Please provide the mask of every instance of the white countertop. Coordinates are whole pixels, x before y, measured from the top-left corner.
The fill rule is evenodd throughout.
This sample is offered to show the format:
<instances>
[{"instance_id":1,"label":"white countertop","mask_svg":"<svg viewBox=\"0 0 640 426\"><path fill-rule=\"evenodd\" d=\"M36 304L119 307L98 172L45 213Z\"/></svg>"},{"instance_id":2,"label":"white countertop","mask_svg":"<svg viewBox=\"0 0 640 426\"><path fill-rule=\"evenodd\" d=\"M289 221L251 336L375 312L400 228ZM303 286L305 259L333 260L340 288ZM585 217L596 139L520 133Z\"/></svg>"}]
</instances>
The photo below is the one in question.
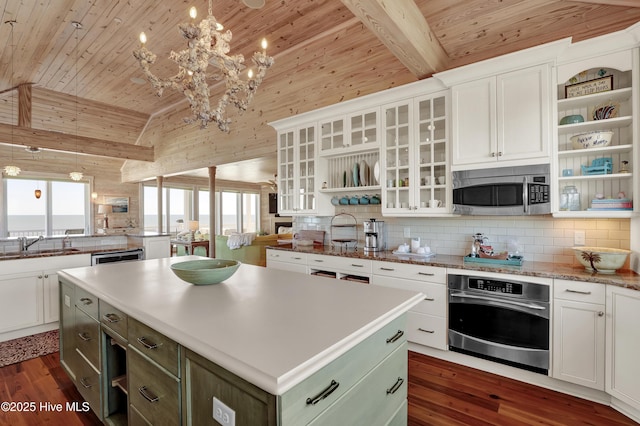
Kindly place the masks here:
<instances>
[{"instance_id":1,"label":"white countertop","mask_svg":"<svg viewBox=\"0 0 640 426\"><path fill-rule=\"evenodd\" d=\"M197 353L270 393L280 395L350 349L422 300L421 293L331 279L243 264L231 278L220 284L205 286L195 286L181 280L172 273L169 267L171 263L199 258L195 256L186 256L61 270L61 276Z\"/></svg>"}]
</instances>

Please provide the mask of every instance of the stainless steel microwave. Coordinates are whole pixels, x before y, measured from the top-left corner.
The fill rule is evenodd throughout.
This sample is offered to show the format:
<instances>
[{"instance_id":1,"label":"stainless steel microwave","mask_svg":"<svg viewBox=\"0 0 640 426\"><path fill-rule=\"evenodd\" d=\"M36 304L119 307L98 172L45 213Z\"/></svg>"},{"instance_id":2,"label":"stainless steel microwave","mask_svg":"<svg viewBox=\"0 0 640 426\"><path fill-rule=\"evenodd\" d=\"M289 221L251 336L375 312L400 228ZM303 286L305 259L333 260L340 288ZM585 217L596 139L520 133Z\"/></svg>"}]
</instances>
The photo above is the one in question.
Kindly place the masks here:
<instances>
[{"instance_id":1,"label":"stainless steel microwave","mask_svg":"<svg viewBox=\"0 0 640 426\"><path fill-rule=\"evenodd\" d=\"M467 215L533 215L547 214L551 213L550 200L550 168L549 164L520 166L461 171L452 172L453 194L453 212L458 214Z\"/></svg>"}]
</instances>

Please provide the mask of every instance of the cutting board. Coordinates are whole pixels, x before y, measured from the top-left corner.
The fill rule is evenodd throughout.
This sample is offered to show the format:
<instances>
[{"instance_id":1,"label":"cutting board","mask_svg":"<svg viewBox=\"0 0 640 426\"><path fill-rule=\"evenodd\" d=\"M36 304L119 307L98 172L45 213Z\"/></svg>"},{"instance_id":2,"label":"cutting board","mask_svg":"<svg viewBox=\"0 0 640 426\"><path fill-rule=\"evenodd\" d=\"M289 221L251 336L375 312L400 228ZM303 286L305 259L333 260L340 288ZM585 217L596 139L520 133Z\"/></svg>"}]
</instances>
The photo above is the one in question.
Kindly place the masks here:
<instances>
[{"instance_id":1,"label":"cutting board","mask_svg":"<svg viewBox=\"0 0 640 426\"><path fill-rule=\"evenodd\" d=\"M294 236L294 240L312 240L314 243L314 245L324 245L324 241L325 231L307 230L299 230Z\"/></svg>"}]
</instances>

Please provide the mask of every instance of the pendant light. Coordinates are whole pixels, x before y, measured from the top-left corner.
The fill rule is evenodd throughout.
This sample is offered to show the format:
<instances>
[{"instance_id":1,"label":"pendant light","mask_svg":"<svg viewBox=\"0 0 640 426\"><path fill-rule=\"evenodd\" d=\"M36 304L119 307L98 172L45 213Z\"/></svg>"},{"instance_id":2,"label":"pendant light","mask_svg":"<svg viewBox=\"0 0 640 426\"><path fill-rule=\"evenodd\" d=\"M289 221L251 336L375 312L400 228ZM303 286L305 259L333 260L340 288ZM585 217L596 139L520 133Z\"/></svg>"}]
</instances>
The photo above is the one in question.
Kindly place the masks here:
<instances>
[{"instance_id":1,"label":"pendant light","mask_svg":"<svg viewBox=\"0 0 640 426\"><path fill-rule=\"evenodd\" d=\"M72 24L75 29L76 47L75 70L75 112L76 118L75 125L76 123L75 148L75 157L76 165L75 169L78 170L78 81L78 31L82 28L82 24L77 21L73 21ZM73 171L69 173L70 178L75 181L80 181L83 177L83 173L78 171Z\"/></svg>"},{"instance_id":2,"label":"pendant light","mask_svg":"<svg viewBox=\"0 0 640 426\"><path fill-rule=\"evenodd\" d=\"M14 81L14 56L15 52L14 39L14 24L17 22L14 20L9 20L4 22L11 25L11 44L12 48L11 67L11 82L12 90L15 86ZM13 153L14 131L14 118L15 100L15 96L16 95L12 96L11 117L11 163L13 163ZM11 164L4 167L4 172L9 176L18 176L21 171L20 167Z\"/></svg>"},{"instance_id":3,"label":"pendant light","mask_svg":"<svg viewBox=\"0 0 640 426\"><path fill-rule=\"evenodd\" d=\"M42 194L42 192L39 188L39 182L38 182L35 189L34 194L36 199L40 199Z\"/></svg>"}]
</instances>

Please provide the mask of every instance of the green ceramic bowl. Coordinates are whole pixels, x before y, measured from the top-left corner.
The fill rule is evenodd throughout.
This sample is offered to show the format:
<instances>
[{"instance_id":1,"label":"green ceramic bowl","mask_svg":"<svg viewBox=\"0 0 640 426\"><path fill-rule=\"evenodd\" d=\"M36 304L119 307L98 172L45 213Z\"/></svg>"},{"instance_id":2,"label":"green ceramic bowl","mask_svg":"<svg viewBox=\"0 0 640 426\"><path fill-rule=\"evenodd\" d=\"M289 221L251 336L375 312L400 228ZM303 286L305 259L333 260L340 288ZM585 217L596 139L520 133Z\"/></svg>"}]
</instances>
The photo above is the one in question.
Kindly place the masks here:
<instances>
[{"instance_id":1,"label":"green ceramic bowl","mask_svg":"<svg viewBox=\"0 0 640 426\"><path fill-rule=\"evenodd\" d=\"M171 265L171 270L181 279L195 285L207 285L220 283L233 275L239 267L241 262L235 260L217 259L202 259L179 262Z\"/></svg>"},{"instance_id":2,"label":"green ceramic bowl","mask_svg":"<svg viewBox=\"0 0 640 426\"><path fill-rule=\"evenodd\" d=\"M567 115L561 119L559 123L560 125L573 124L580 123L584 122L584 119L582 115Z\"/></svg>"}]
</instances>

